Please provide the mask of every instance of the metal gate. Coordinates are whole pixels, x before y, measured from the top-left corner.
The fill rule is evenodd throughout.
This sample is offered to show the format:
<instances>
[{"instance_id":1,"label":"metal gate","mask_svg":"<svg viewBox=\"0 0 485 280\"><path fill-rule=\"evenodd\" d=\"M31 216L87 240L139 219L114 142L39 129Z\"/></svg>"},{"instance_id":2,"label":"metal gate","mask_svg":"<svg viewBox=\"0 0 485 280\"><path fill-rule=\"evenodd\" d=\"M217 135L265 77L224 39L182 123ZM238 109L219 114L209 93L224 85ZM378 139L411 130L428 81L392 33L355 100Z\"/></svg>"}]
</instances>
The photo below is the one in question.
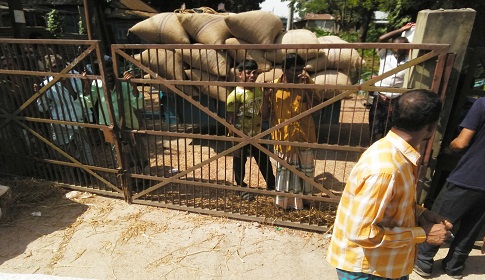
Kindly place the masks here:
<instances>
[{"instance_id":1,"label":"metal gate","mask_svg":"<svg viewBox=\"0 0 485 280\"><path fill-rule=\"evenodd\" d=\"M451 142L458 134L458 127L476 98L485 96L485 47L478 47L467 51L467 64L466 73L462 74L463 79L458 87L459 89L455 95L453 105L449 112L444 113L450 116L449 117L447 128L447 132L443 137L441 147L448 147ZM454 169L462 154L450 154L440 151L436 161L436 165L429 187L424 189L427 193L426 200L423 202L426 207L430 208L445 182L450 172Z\"/></svg>"},{"instance_id":2,"label":"metal gate","mask_svg":"<svg viewBox=\"0 0 485 280\"><path fill-rule=\"evenodd\" d=\"M376 50L382 48L395 48L397 44L367 44L331 43L311 45L112 45L112 61L117 80L115 93L108 93L102 66L97 74L86 75L93 93L103 91L104 104L87 104L86 109L99 112L94 121L76 121L54 120L26 110L57 81L53 80L18 105L13 104L11 109L1 107L1 143L42 142L47 152L41 154L23 153L18 149L6 149L3 143L0 154L4 159L23 158L40 165L25 169L25 174L32 174L64 183L69 187L123 197L130 202L308 229L323 231L333 223L333 215L350 171L360 155L370 145L368 97L369 92L388 91L403 92L407 89L379 88L378 82L404 69L407 74L406 88L429 88L442 96L449 75L448 46L432 44L402 44L397 47L411 50L412 60L380 76L375 76L379 65ZM322 97L312 108L305 110L276 125L270 125L271 118L261 133L251 136L244 134L227 121L225 98L237 87L259 87L265 90L309 90ZM234 179L233 153L248 145L254 146L270 159L269 167L275 174L277 168L286 168L299 183L308 187L306 192L280 191L269 190L254 158L249 156L244 175L246 187L238 186ZM51 75L60 78L82 78L81 74L67 73L77 65L83 68L101 61L97 43L81 41L60 45L63 49L70 45L75 56L65 60L70 65L58 73L11 70L0 70L1 76L23 75L31 78ZM86 141L93 154L93 164L87 164L51 141L44 127L53 124L67 125L86 129ZM307 72L316 83L312 84L273 83L281 74L281 58L296 51L305 61ZM312 121L315 125L316 141L279 141L272 137L274 132L303 119ZM275 151L276 145L286 145L310 150L315 169L309 173L279 157ZM245 58L257 60L261 73L254 83L243 83L237 80L236 65ZM122 78L124 73L130 73L134 76L129 82L135 86L143 100L141 105L129 104L131 91L123 89L131 84ZM304 201L302 209L292 211L275 206L275 199ZM422 170L426 170L431 148L431 143L423 151ZM66 177L64 170L81 174L71 180ZM246 200L240 193L251 193L255 200ZM19 173L13 164L3 172ZM13 133L6 126L15 126L19 133ZM7 43L25 44L28 42L11 40ZM97 51L95 57L88 56L93 50ZM105 122L100 122L100 115L104 116ZM100 78L104 83L93 82ZM126 91L128 96L118 93Z\"/></svg>"},{"instance_id":3,"label":"metal gate","mask_svg":"<svg viewBox=\"0 0 485 280\"><path fill-rule=\"evenodd\" d=\"M0 129L0 142L1 172L35 177L58 182L75 189L84 189L103 194L124 197L121 179L122 168L117 153L111 153L102 139L109 141L119 150L120 143L113 133L117 129L113 126L100 125L93 119L93 107L88 105L83 95L82 80L82 73L91 66L95 65L101 56L98 41L0 39L2 67L0 71L1 82ZM102 75L88 75L92 79L101 79Z\"/></svg>"}]
</instances>

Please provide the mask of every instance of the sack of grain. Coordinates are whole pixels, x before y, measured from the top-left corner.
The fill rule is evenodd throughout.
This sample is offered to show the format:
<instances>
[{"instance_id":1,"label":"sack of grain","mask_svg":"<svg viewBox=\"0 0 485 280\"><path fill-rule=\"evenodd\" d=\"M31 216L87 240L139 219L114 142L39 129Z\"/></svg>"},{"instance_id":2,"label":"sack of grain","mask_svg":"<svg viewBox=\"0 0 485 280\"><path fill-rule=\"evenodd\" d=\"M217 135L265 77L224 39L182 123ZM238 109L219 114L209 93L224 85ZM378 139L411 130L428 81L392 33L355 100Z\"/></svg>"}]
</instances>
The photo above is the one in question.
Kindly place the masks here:
<instances>
[{"instance_id":1,"label":"sack of grain","mask_svg":"<svg viewBox=\"0 0 485 280\"><path fill-rule=\"evenodd\" d=\"M245 49L228 49L227 51L230 55L236 62L238 64L245 59L251 59L255 61L258 65L258 69L261 71L269 71L272 67L273 63L265 58L265 50ZM250 44L250 43L241 39L235 38L230 38L225 41L225 45L231 45Z\"/></svg>"},{"instance_id":2,"label":"sack of grain","mask_svg":"<svg viewBox=\"0 0 485 280\"><path fill-rule=\"evenodd\" d=\"M205 13L181 13L177 15L179 21L185 30L194 41L199 43L208 44L224 44L226 39L232 36L228 29L224 20L227 16L218 15Z\"/></svg>"},{"instance_id":3,"label":"sack of grain","mask_svg":"<svg viewBox=\"0 0 485 280\"><path fill-rule=\"evenodd\" d=\"M127 31L150 43L171 44L189 44L190 40L188 35L180 23L175 13L161 13L151 17L136 24Z\"/></svg>"},{"instance_id":4,"label":"sack of grain","mask_svg":"<svg viewBox=\"0 0 485 280\"><path fill-rule=\"evenodd\" d=\"M272 82L282 76L283 72L282 68L279 66L277 66L269 71L263 72L259 74L256 80L257 83L265 83Z\"/></svg>"},{"instance_id":5,"label":"sack of grain","mask_svg":"<svg viewBox=\"0 0 485 280\"><path fill-rule=\"evenodd\" d=\"M176 51L167 49L148 49L137 55L133 57L144 65L149 67L150 69L166 79L171 80L184 80L183 61L179 50Z\"/></svg>"},{"instance_id":6,"label":"sack of grain","mask_svg":"<svg viewBox=\"0 0 485 280\"><path fill-rule=\"evenodd\" d=\"M344 73L340 72L336 70L327 70L325 71L318 72L310 76L316 84L327 85L352 85L350 78ZM320 94L324 100L331 98L341 93L346 90L336 89L321 89Z\"/></svg>"},{"instance_id":7,"label":"sack of grain","mask_svg":"<svg viewBox=\"0 0 485 280\"><path fill-rule=\"evenodd\" d=\"M136 60L140 61L140 63L148 67L163 78L167 80L184 80L185 76L184 70L184 66L181 55L179 50L175 51L174 50L156 49L148 49L134 56ZM176 87L180 90L186 93L187 95L194 96L198 95L198 91L192 86L187 86L177 85ZM165 91L171 91L165 85L161 84L160 86L160 90Z\"/></svg>"},{"instance_id":8,"label":"sack of grain","mask_svg":"<svg viewBox=\"0 0 485 280\"><path fill-rule=\"evenodd\" d=\"M333 48L329 49L321 49L320 51L327 60L323 62L309 61L308 64L311 65L315 65L315 70L313 71L318 71L326 69L334 69L343 71L349 73L358 70L362 66L363 62L362 58L357 50L348 48ZM325 36L317 38L320 43L349 43L336 36Z\"/></svg>"},{"instance_id":9,"label":"sack of grain","mask_svg":"<svg viewBox=\"0 0 485 280\"><path fill-rule=\"evenodd\" d=\"M233 89L229 87L219 86L195 86L202 94L206 94L211 97L223 102L225 102L227 96ZM186 69L185 73L189 80L196 81L218 81L218 77L210 74L204 71L197 69Z\"/></svg>"},{"instance_id":10,"label":"sack of grain","mask_svg":"<svg viewBox=\"0 0 485 280\"><path fill-rule=\"evenodd\" d=\"M316 72L328 69L327 64L328 66L328 60L326 54L324 50L319 50L317 57L310 59L306 61L305 70L309 72Z\"/></svg>"},{"instance_id":11,"label":"sack of grain","mask_svg":"<svg viewBox=\"0 0 485 280\"><path fill-rule=\"evenodd\" d=\"M231 34L235 37L254 44L272 44L277 35L282 31L283 26L280 18L272 13L258 10L259 11L252 11L229 15L224 18L226 24Z\"/></svg>"},{"instance_id":12,"label":"sack of grain","mask_svg":"<svg viewBox=\"0 0 485 280\"><path fill-rule=\"evenodd\" d=\"M274 44L320 44L315 34L309 30L303 29L288 30L290 31L281 32L275 39ZM314 58L318 55L319 50L315 48L311 49L281 49L270 51L266 58L276 63L281 63L284 57L289 53L298 53L302 58L306 60Z\"/></svg>"},{"instance_id":13,"label":"sack of grain","mask_svg":"<svg viewBox=\"0 0 485 280\"><path fill-rule=\"evenodd\" d=\"M226 76L232 65L232 58L225 52L221 50L207 49L186 49L182 51L182 58L186 64L187 64L192 68L199 69L207 72L213 75L220 76Z\"/></svg>"},{"instance_id":14,"label":"sack of grain","mask_svg":"<svg viewBox=\"0 0 485 280\"><path fill-rule=\"evenodd\" d=\"M324 36L318 37L319 42L322 43L348 43L348 42L344 40L337 36L333 35L327 35L329 36Z\"/></svg>"}]
</instances>

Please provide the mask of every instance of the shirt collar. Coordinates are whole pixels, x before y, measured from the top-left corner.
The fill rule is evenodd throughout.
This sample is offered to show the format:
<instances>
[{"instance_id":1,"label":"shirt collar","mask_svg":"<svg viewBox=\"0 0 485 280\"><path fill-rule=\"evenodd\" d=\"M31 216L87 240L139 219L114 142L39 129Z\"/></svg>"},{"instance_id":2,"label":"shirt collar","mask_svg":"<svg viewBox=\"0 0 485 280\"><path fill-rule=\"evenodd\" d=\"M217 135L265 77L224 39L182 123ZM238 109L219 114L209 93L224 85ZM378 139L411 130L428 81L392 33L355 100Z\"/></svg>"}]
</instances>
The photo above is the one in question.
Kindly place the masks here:
<instances>
[{"instance_id":1,"label":"shirt collar","mask_svg":"<svg viewBox=\"0 0 485 280\"><path fill-rule=\"evenodd\" d=\"M389 131L385 138L398 150L412 163L417 166L420 158L420 153L417 151L403 139L393 132Z\"/></svg>"}]
</instances>

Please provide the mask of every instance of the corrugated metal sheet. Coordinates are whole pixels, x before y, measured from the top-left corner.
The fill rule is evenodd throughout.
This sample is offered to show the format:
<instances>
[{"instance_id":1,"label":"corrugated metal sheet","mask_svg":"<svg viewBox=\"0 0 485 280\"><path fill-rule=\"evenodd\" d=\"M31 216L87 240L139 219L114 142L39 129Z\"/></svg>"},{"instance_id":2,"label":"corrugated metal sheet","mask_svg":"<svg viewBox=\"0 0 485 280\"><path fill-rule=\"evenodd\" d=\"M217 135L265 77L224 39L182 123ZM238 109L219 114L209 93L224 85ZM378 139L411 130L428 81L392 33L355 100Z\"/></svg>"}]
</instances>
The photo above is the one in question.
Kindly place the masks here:
<instances>
[{"instance_id":1,"label":"corrugated metal sheet","mask_svg":"<svg viewBox=\"0 0 485 280\"><path fill-rule=\"evenodd\" d=\"M147 4L139 0L118 0L120 1L115 1L113 2L118 2L126 8L124 9L139 11L151 13L158 13L158 11L151 7Z\"/></svg>"}]
</instances>

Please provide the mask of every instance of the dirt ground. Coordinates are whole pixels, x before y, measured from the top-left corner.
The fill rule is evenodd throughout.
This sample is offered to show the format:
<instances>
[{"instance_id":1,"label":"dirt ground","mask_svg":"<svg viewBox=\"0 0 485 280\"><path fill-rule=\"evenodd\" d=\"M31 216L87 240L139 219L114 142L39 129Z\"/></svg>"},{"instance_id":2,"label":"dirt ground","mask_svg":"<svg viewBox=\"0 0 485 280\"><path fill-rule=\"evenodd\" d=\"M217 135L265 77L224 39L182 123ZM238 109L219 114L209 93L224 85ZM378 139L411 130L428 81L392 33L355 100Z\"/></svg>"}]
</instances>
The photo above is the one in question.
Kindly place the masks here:
<instances>
[{"instance_id":1,"label":"dirt ground","mask_svg":"<svg viewBox=\"0 0 485 280\"><path fill-rule=\"evenodd\" d=\"M270 279L337 279L335 269L326 262L325 255L330 233L319 233L280 227L269 224L260 224L148 206L127 204L123 200L74 191L63 190L48 184L32 181L29 185L33 189L21 192L27 197L18 200L13 208L15 213L11 213L11 220L0 224L0 280L54 280L56 276L103 280L120 279ZM485 273L484 258L479 249L478 241L467 263L465 280L482 280ZM345 111L363 114L362 104L346 100L342 108L346 117ZM439 260L446 255L446 246L438 252L434 279L451 279L439 270ZM340 174L336 170L345 170L352 166L339 167L337 160L334 169L328 164L338 182L345 182L345 173ZM422 279L413 273L410 280ZM348 135L343 129L339 135ZM355 109L356 104L360 106L360 111Z\"/></svg>"},{"instance_id":2,"label":"dirt ground","mask_svg":"<svg viewBox=\"0 0 485 280\"><path fill-rule=\"evenodd\" d=\"M33 203L15 205L15 215L12 221L0 225L0 279L55 279L47 275L93 279L267 279L337 279L335 271L325 260L325 253L329 239L328 233L318 233L234 220L141 205L130 205L119 199L104 197L82 192L50 188ZM485 274L484 257L476 247L468 261L465 279L478 280ZM437 270L435 279L451 279ZM447 248L443 248L436 259L442 259ZM411 280L421 278L412 273Z\"/></svg>"}]
</instances>

